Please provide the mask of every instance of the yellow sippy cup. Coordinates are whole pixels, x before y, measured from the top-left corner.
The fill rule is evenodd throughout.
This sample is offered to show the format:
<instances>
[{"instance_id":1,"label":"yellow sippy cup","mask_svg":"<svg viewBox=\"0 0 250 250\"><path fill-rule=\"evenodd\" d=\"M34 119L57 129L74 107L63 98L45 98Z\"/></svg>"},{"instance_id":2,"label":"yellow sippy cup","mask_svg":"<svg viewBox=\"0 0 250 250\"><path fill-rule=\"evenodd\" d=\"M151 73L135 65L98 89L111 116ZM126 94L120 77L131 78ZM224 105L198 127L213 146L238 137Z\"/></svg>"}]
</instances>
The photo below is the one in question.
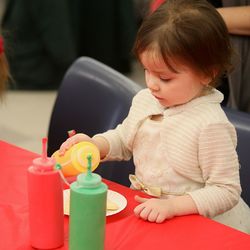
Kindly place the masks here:
<instances>
[{"instance_id":1,"label":"yellow sippy cup","mask_svg":"<svg viewBox=\"0 0 250 250\"><path fill-rule=\"evenodd\" d=\"M87 159L88 155L92 155L92 169L90 170L94 171L98 166L100 161L100 156L99 149L92 143L86 141L75 144L68 150L67 150L63 156L59 156L58 149L57 151L53 153L52 157L55 158L56 162L60 164L62 168L62 172L65 177L75 176L79 174L80 173L86 173L87 171L88 161Z\"/></svg>"}]
</instances>

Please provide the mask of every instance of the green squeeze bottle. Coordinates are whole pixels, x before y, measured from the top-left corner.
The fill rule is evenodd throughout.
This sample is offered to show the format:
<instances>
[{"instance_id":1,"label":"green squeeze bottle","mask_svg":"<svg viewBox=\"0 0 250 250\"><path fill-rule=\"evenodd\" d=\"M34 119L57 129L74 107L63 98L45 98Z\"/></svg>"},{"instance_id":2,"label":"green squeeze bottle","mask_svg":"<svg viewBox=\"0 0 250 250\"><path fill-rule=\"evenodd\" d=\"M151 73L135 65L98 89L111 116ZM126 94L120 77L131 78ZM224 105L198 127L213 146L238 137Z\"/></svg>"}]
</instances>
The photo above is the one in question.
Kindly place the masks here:
<instances>
[{"instance_id":1,"label":"green squeeze bottle","mask_svg":"<svg viewBox=\"0 0 250 250\"><path fill-rule=\"evenodd\" d=\"M104 248L106 213L107 185L102 182L101 177L97 174L91 172L92 159L91 155L87 155L88 162L87 173L83 173L78 175L76 181L70 185L70 210L69 233L69 250L103 250Z\"/></svg>"}]
</instances>

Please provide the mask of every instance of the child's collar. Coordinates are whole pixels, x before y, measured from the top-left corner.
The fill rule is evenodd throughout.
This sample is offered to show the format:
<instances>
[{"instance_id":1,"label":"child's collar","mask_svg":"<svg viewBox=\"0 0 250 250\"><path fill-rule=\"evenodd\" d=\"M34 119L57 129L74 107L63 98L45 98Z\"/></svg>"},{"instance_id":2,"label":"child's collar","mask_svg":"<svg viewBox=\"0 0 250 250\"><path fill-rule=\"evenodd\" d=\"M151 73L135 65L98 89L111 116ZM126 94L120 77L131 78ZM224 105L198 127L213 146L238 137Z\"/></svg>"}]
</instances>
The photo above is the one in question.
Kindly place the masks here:
<instances>
[{"instance_id":1,"label":"child's collar","mask_svg":"<svg viewBox=\"0 0 250 250\"><path fill-rule=\"evenodd\" d=\"M164 114L171 115L173 115L194 107L203 103L216 103L220 104L223 100L224 97L222 93L214 88L211 88L211 89L207 91L206 95L203 95L192 100L187 103L172 107L168 108L165 108Z\"/></svg>"}]
</instances>

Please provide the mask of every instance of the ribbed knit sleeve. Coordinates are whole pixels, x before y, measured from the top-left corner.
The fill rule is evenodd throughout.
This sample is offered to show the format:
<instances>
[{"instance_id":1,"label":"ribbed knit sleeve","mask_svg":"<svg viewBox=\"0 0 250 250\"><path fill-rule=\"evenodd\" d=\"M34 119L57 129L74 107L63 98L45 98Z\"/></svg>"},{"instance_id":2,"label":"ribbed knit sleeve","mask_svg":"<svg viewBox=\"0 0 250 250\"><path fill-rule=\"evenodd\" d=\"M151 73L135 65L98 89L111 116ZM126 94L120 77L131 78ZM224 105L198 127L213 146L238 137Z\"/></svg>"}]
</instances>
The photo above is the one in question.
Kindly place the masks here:
<instances>
[{"instance_id":1,"label":"ribbed knit sleeve","mask_svg":"<svg viewBox=\"0 0 250 250\"><path fill-rule=\"evenodd\" d=\"M199 150L198 154L200 166L205 185L204 188L199 189L189 193L195 202L200 214L209 217L213 217L230 209L237 204L240 196L241 190L239 176L239 167L238 158L235 150L236 142L236 136L234 127L229 123L224 123L210 124L201 131L199 138Z\"/></svg>"},{"instance_id":2,"label":"ribbed knit sleeve","mask_svg":"<svg viewBox=\"0 0 250 250\"><path fill-rule=\"evenodd\" d=\"M116 129L109 130L106 132L95 136L102 136L108 141L110 149L107 155L103 160L104 161L112 161L116 160L119 161L124 160L128 160L132 157L132 153L130 149L129 151L128 144L126 138L126 130L127 132L126 125L126 120L121 124L119 124L116 128Z\"/></svg>"}]
</instances>

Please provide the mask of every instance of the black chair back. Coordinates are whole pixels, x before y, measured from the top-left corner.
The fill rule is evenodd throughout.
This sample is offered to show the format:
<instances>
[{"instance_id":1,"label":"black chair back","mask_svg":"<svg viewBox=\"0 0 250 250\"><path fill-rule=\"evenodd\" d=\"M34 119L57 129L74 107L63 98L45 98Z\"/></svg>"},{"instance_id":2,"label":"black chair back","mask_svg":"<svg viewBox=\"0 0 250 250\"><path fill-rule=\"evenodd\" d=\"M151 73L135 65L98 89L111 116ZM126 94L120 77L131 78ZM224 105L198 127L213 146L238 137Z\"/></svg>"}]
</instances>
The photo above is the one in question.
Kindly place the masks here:
<instances>
[{"instance_id":1,"label":"black chair back","mask_svg":"<svg viewBox=\"0 0 250 250\"><path fill-rule=\"evenodd\" d=\"M141 87L123 75L103 64L93 59L86 57L82 57L75 61L66 73L58 92L52 113L49 127L48 138L48 155L50 155L60 147L61 143L67 139L67 131L74 129L78 132L86 133L90 136L97 134L116 127L127 116L133 96L141 89ZM135 168L131 159L129 162L109 162L100 164L96 171L103 177L127 186L131 185L128 179L129 173L133 173Z\"/></svg>"},{"instance_id":2,"label":"black chair back","mask_svg":"<svg viewBox=\"0 0 250 250\"><path fill-rule=\"evenodd\" d=\"M250 114L225 107L223 107L224 110L229 120L232 122L236 129L237 133L238 142L237 147L237 151L240 163L240 177L242 189L242 196L246 203L250 206L250 151L249 147L250 143Z\"/></svg>"}]
</instances>

